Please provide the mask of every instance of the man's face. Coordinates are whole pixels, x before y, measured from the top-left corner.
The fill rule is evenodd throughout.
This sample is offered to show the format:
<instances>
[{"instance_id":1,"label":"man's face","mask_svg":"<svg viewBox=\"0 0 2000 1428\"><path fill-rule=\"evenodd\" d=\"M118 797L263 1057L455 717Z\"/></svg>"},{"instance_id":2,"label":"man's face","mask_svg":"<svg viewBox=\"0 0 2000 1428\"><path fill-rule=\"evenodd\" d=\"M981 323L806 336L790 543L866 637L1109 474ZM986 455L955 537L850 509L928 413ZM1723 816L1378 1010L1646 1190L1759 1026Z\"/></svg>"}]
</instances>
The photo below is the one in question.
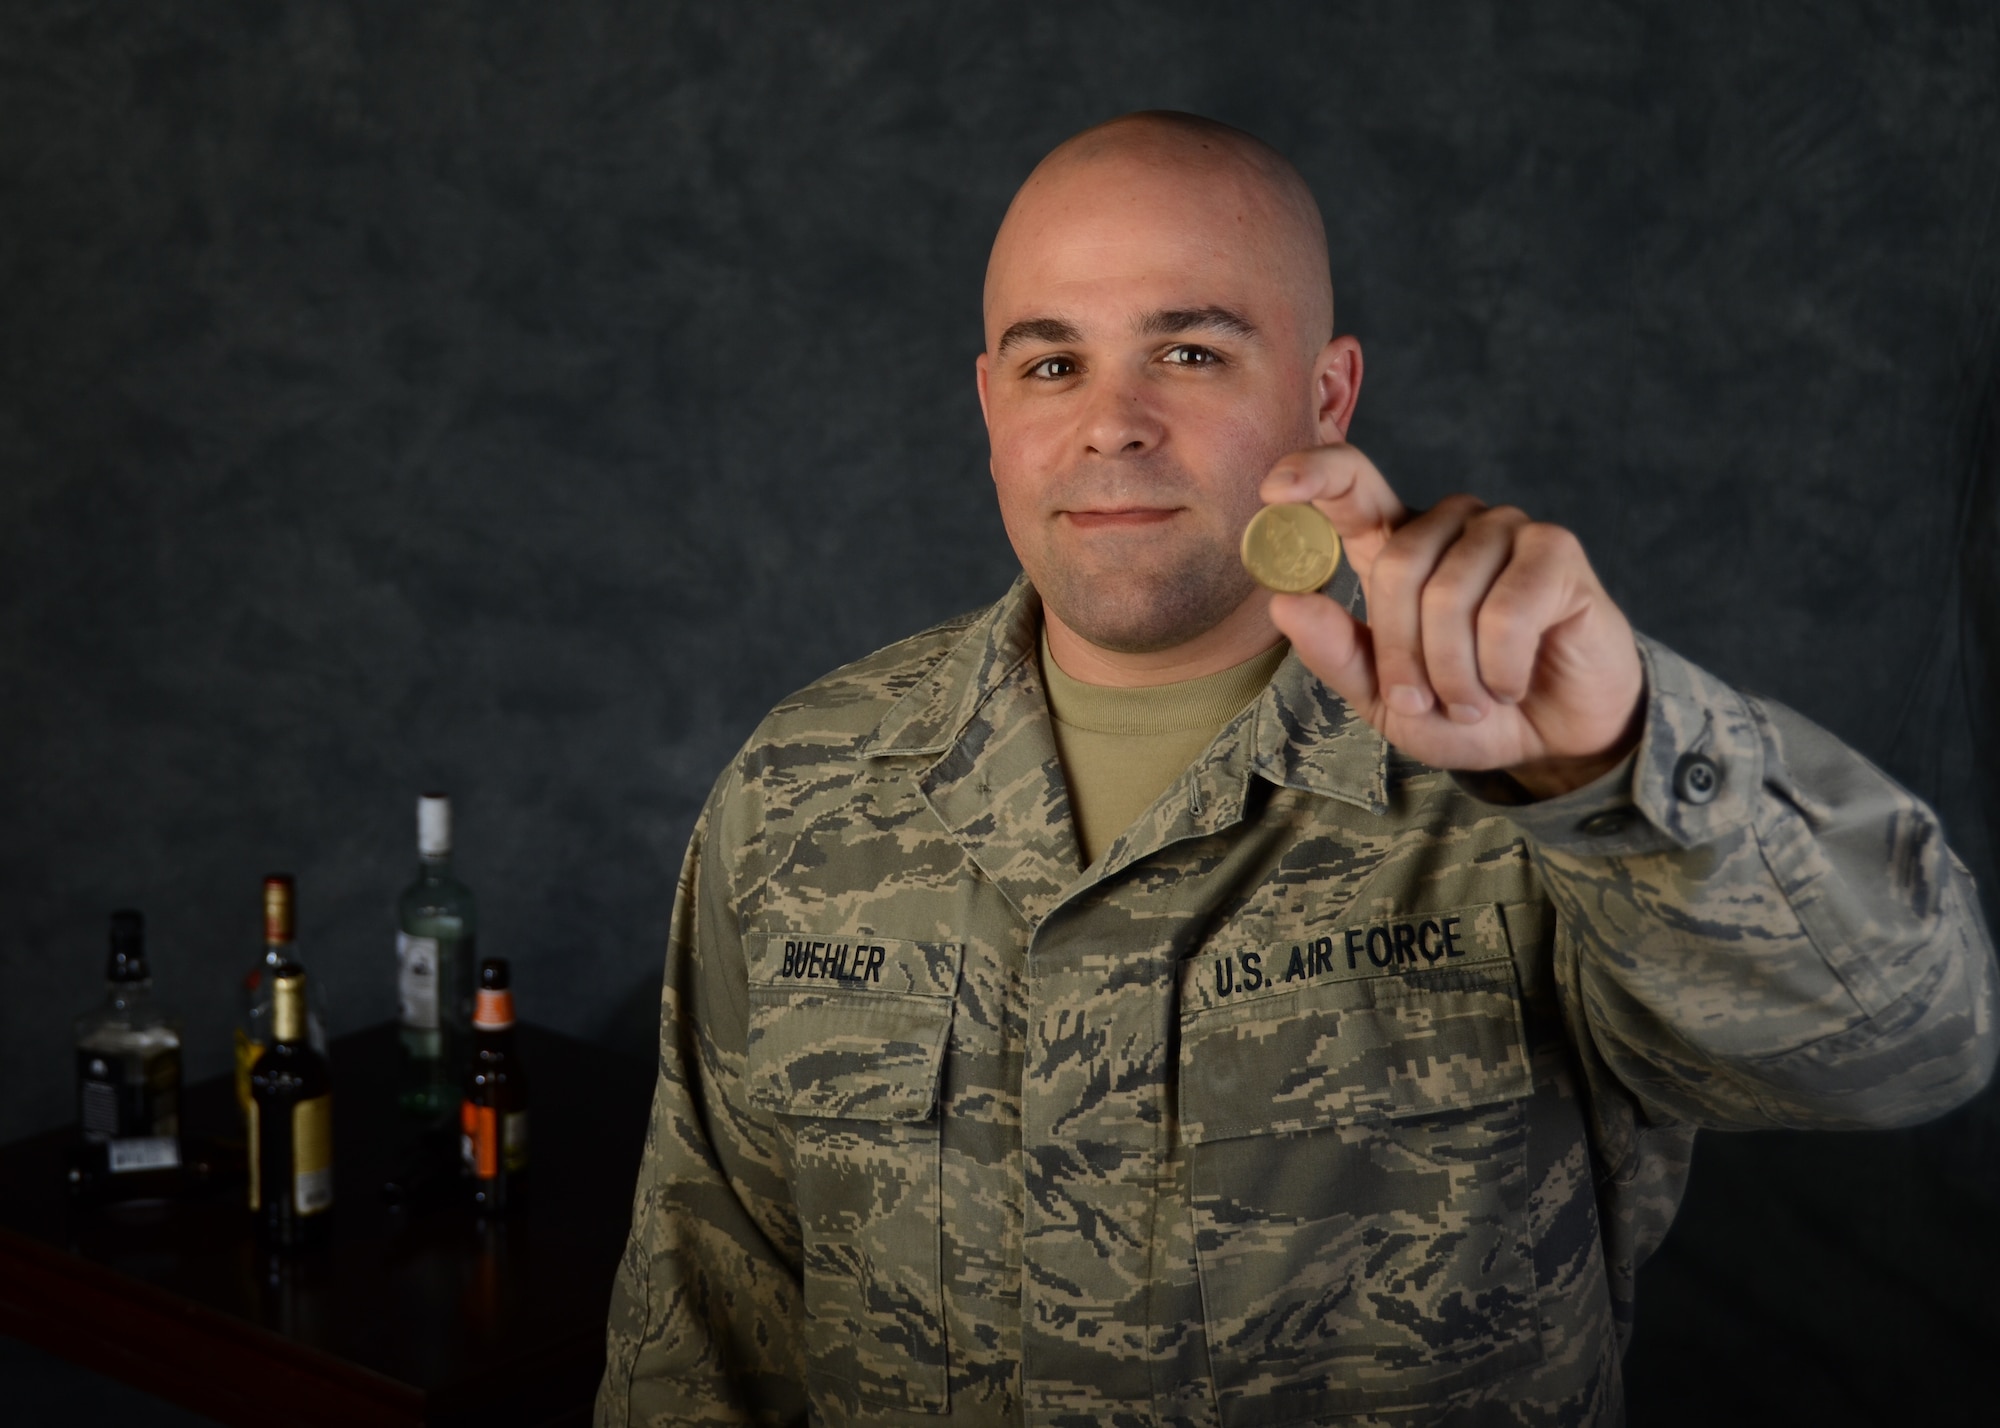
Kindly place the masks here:
<instances>
[{"instance_id":1,"label":"man's face","mask_svg":"<svg viewBox=\"0 0 2000 1428\"><path fill-rule=\"evenodd\" d=\"M1257 484L1279 456L1319 442L1314 364L1327 334L1301 332L1294 263L1275 250L1277 223L1254 183L1208 169L1113 157L1072 166L1023 192L996 245L987 284L986 351L979 360L979 383L1001 513L1015 551L1051 612L1100 649L1139 653L1170 649L1210 630L1246 602L1263 598L1236 556L1242 530L1259 506Z\"/></svg>"}]
</instances>

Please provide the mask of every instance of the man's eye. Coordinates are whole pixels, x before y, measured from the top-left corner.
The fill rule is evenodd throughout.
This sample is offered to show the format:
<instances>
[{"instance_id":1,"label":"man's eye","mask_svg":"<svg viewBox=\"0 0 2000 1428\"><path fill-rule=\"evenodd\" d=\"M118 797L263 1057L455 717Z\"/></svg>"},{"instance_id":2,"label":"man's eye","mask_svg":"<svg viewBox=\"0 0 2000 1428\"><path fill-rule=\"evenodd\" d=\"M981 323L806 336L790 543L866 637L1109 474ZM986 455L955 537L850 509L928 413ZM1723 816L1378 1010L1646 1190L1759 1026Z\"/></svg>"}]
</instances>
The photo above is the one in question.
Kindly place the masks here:
<instances>
[{"instance_id":1,"label":"man's eye","mask_svg":"<svg viewBox=\"0 0 2000 1428\"><path fill-rule=\"evenodd\" d=\"M1049 356L1035 362L1028 368L1027 375L1033 378L1045 380L1058 380L1076 374L1076 365L1073 360L1065 356Z\"/></svg>"},{"instance_id":2,"label":"man's eye","mask_svg":"<svg viewBox=\"0 0 2000 1428\"><path fill-rule=\"evenodd\" d=\"M1198 366L1221 364L1221 356L1211 349L1194 344L1179 344L1166 351L1162 360L1171 365Z\"/></svg>"}]
</instances>

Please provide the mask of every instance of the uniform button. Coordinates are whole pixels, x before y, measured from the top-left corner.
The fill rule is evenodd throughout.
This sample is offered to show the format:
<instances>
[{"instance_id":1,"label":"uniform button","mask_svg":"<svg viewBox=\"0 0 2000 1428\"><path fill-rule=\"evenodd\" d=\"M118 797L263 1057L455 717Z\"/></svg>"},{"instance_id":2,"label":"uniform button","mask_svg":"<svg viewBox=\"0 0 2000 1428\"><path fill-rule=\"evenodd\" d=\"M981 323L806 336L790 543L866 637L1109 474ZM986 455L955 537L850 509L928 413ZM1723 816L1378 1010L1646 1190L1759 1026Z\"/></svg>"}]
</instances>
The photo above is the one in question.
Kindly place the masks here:
<instances>
[{"instance_id":1,"label":"uniform button","mask_svg":"<svg viewBox=\"0 0 2000 1428\"><path fill-rule=\"evenodd\" d=\"M1599 812L1582 820L1577 826L1582 833L1595 837L1609 837L1625 831L1632 825L1637 816L1636 810L1628 806Z\"/></svg>"},{"instance_id":2,"label":"uniform button","mask_svg":"<svg viewBox=\"0 0 2000 1428\"><path fill-rule=\"evenodd\" d=\"M1687 753L1678 760L1674 776L1674 789L1680 800L1693 805L1704 805L1712 801L1718 793L1722 780L1721 770L1713 760L1699 753Z\"/></svg>"}]
</instances>

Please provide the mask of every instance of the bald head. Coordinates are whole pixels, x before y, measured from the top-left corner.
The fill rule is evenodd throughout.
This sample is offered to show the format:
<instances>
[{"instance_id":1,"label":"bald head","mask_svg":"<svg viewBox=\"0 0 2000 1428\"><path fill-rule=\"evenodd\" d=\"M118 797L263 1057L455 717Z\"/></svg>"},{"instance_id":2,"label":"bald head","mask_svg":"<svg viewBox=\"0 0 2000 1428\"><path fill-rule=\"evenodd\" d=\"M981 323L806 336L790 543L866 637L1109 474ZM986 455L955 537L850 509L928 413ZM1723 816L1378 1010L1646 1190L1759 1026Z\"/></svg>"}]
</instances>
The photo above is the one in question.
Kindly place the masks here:
<instances>
[{"instance_id":1,"label":"bald head","mask_svg":"<svg viewBox=\"0 0 2000 1428\"><path fill-rule=\"evenodd\" d=\"M1086 646L1163 669L1200 667L1216 649L1242 656L1278 638L1265 617L1265 598L1236 557L1238 539L1259 504L1258 481L1284 454L1343 438L1360 377L1358 344L1332 335L1333 305L1323 226L1313 199L1295 170L1266 145L1232 128L1190 115L1142 113L1103 124L1066 142L1040 163L1015 197L993 246L984 291L985 347L975 364L1002 516L1024 569L1042 598L1053 654Z\"/></svg>"},{"instance_id":2,"label":"bald head","mask_svg":"<svg viewBox=\"0 0 2000 1428\"><path fill-rule=\"evenodd\" d=\"M1315 198L1293 165L1263 140L1217 121L1176 111L1145 111L1118 117L1077 134L1054 149L1034 169L1015 196L997 234L989 260L983 299L991 352L1006 329L994 331L996 288L1028 249L1074 240L1074 228L1094 215L1156 222L1176 215L1231 246L1281 288L1294 315L1297 339L1315 350L1333 334L1334 302L1324 225Z\"/></svg>"}]
</instances>

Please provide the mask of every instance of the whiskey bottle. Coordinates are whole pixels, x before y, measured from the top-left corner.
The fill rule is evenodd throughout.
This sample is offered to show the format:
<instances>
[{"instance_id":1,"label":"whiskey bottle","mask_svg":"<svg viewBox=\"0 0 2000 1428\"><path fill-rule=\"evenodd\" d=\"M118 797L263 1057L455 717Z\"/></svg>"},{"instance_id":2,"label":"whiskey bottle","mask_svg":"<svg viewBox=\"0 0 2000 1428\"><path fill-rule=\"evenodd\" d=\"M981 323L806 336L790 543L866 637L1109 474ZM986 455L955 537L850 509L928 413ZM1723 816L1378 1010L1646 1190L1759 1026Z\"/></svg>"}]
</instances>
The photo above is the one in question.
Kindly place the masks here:
<instances>
[{"instance_id":1,"label":"whiskey bottle","mask_svg":"<svg viewBox=\"0 0 2000 1428\"><path fill-rule=\"evenodd\" d=\"M473 894L452 873L451 805L447 794L431 792L418 798L418 873L399 898L397 948L399 1027L402 1068L398 1099L404 1110L431 1117L448 1114L469 1053L476 919Z\"/></svg>"},{"instance_id":2,"label":"whiskey bottle","mask_svg":"<svg viewBox=\"0 0 2000 1428\"><path fill-rule=\"evenodd\" d=\"M491 957L481 964L477 1001L472 1020L473 1048L461 1109L462 1157L475 1208L488 1213L503 1213L521 1200L528 1163L529 1086L515 1048L513 1003L508 962Z\"/></svg>"},{"instance_id":3,"label":"whiskey bottle","mask_svg":"<svg viewBox=\"0 0 2000 1428\"><path fill-rule=\"evenodd\" d=\"M247 1116L250 1107L250 1069L264 1046L269 1043L273 1001L272 981L279 966L296 963L296 892L293 878L287 874L272 874L263 879L264 953L243 978L234 1038L234 1060L237 1098ZM306 1009L308 1041L323 1058L328 1054L324 1000L316 985Z\"/></svg>"},{"instance_id":4,"label":"whiskey bottle","mask_svg":"<svg viewBox=\"0 0 2000 1428\"><path fill-rule=\"evenodd\" d=\"M310 1045L307 1023L305 971L293 964L280 964L268 980L271 990L271 1040L260 1051L251 1070L251 1107L249 1117L249 1204L265 1246L278 1250L298 1249L325 1239L334 1198L331 1077L326 1059Z\"/></svg>"},{"instance_id":5,"label":"whiskey bottle","mask_svg":"<svg viewBox=\"0 0 2000 1428\"><path fill-rule=\"evenodd\" d=\"M78 1097L78 1118L90 1170L116 1177L179 1167L182 1162L179 1120L182 1039L179 1024L154 1003L145 949L143 915L127 908L111 915L106 999L74 1022Z\"/></svg>"}]
</instances>

